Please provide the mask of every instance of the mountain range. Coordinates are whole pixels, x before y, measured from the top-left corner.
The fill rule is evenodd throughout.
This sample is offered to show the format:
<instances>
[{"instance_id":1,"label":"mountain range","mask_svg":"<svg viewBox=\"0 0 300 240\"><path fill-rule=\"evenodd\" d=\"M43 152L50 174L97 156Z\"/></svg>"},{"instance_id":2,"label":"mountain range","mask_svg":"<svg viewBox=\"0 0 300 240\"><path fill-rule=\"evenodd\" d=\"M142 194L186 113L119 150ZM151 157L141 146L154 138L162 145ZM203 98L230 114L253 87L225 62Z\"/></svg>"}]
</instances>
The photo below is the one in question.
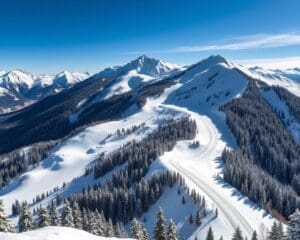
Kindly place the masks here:
<instances>
[{"instance_id":1,"label":"mountain range","mask_svg":"<svg viewBox=\"0 0 300 240\"><path fill-rule=\"evenodd\" d=\"M50 215L61 215L62 222L55 220L57 225L79 228L97 235L110 237L114 236L125 237L124 231L130 232L134 224L141 233L157 234L157 216L164 216L166 225L177 229L182 239L205 239L210 227L218 240L222 235L226 240L238 229L249 239L257 232L270 230L275 220L285 222L300 206L300 84L298 80L298 69L280 70L266 70L258 67L247 68L232 62L219 55L209 57L189 66L180 66L143 55L125 65L108 68L93 75L64 72L53 77L44 75L40 78L24 72L4 73L1 78L4 90L35 102L16 111L0 115L0 195L4 202L5 210L16 229L23 231L21 217L27 211L32 213L38 226L48 210ZM48 227L43 231L53 234L60 231L58 227ZM43 229L23 235L41 236ZM62 234L70 234L69 230L63 230Z\"/></svg>"},{"instance_id":2,"label":"mountain range","mask_svg":"<svg viewBox=\"0 0 300 240\"><path fill-rule=\"evenodd\" d=\"M73 72L64 71L54 75L50 75L46 74L35 75L31 73L20 70L13 70L8 72L0 71L0 99L1 107L0 112L7 112L19 109L45 97L59 92L85 79L89 76L89 73L85 73Z\"/></svg>"}]
</instances>

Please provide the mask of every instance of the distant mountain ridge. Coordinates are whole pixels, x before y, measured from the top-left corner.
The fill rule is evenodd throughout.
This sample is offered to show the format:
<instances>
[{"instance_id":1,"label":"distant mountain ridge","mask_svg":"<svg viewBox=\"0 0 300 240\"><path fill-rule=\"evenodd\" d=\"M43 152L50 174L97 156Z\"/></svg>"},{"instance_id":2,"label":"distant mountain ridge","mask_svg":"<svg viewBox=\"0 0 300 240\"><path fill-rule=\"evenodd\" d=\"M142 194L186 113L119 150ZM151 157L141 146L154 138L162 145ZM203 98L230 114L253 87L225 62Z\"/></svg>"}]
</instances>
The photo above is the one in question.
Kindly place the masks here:
<instances>
[{"instance_id":1,"label":"distant mountain ridge","mask_svg":"<svg viewBox=\"0 0 300 240\"><path fill-rule=\"evenodd\" d=\"M89 77L91 75L88 73L84 73L64 71L57 74L52 75L44 74L35 75L31 73L21 70L14 70L7 72L0 70L0 112L7 112L12 111L25 106L35 101L50 95L54 94L63 90Z\"/></svg>"}]
</instances>

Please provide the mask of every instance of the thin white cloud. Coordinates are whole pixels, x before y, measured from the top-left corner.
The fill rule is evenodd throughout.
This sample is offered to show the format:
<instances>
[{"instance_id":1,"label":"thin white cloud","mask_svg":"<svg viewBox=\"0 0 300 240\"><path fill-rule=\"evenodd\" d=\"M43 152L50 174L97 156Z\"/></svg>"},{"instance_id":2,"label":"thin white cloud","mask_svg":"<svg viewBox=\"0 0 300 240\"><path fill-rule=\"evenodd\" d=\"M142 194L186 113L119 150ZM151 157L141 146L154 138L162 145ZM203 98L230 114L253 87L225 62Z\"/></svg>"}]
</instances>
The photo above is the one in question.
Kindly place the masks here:
<instances>
[{"instance_id":1,"label":"thin white cloud","mask_svg":"<svg viewBox=\"0 0 300 240\"><path fill-rule=\"evenodd\" d=\"M279 69L283 70L291 68L300 67L300 56L297 56L293 57L273 58L266 58L252 59L234 60L232 61L241 64L246 67L260 66L261 67L268 69Z\"/></svg>"},{"instance_id":2,"label":"thin white cloud","mask_svg":"<svg viewBox=\"0 0 300 240\"><path fill-rule=\"evenodd\" d=\"M265 48L269 48L282 47L287 46L300 45L300 34L292 33L288 33L286 34L277 34L273 35L261 34L244 36L236 38L231 39L231 42L220 44L203 45L193 46L182 46L174 48L169 50L169 52L181 53L188 52L200 52L204 51L223 50L241 50L246 49Z\"/></svg>"}]
</instances>

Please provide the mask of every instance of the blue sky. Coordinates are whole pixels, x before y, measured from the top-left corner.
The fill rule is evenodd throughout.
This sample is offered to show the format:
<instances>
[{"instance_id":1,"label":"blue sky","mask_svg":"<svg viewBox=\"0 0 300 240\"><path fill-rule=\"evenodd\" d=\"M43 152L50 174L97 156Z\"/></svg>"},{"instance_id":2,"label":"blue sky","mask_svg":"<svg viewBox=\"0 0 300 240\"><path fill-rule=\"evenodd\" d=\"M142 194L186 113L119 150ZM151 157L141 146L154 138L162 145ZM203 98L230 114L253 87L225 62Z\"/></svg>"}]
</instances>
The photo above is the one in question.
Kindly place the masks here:
<instances>
[{"instance_id":1,"label":"blue sky","mask_svg":"<svg viewBox=\"0 0 300 240\"><path fill-rule=\"evenodd\" d=\"M197 61L212 54L220 54L230 59L245 64L258 64L270 67L277 66L282 68L296 65L300 66L300 0L294 0L156 0L2 0L0 4L0 69L8 70L18 68L39 73L43 72L54 73L65 69L72 70L97 72L105 67L117 64L122 64L144 53L168 61L181 64L189 64Z\"/></svg>"}]
</instances>

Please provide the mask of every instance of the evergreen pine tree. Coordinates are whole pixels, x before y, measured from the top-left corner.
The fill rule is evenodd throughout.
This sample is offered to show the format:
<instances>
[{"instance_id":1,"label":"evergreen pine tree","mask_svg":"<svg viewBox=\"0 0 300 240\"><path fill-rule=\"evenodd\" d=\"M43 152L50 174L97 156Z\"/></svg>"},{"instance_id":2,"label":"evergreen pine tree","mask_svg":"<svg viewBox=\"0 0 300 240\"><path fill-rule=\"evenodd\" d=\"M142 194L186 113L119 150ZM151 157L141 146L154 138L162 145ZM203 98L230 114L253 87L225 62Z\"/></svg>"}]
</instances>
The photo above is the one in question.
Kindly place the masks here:
<instances>
[{"instance_id":1,"label":"evergreen pine tree","mask_svg":"<svg viewBox=\"0 0 300 240\"><path fill-rule=\"evenodd\" d=\"M269 233L268 239L271 240L282 240L283 238L283 232L282 225L280 224L276 224L278 223L274 222Z\"/></svg>"},{"instance_id":2,"label":"evergreen pine tree","mask_svg":"<svg viewBox=\"0 0 300 240\"><path fill-rule=\"evenodd\" d=\"M189 223L192 224L194 223L194 221L192 213L190 213L189 218Z\"/></svg>"},{"instance_id":3,"label":"evergreen pine tree","mask_svg":"<svg viewBox=\"0 0 300 240\"><path fill-rule=\"evenodd\" d=\"M256 230L253 231L255 232L253 232L251 240L258 240L258 238Z\"/></svg>"},{"instance_id":4,"label":"evergreen pine tree","mask_svg":"<svg viewBox=\"0 0 300 240\"><path fill-rule=\"evenodd\" d=\"M144 225L136 219L134 218L131 222L130 226L131 228L131 238L137 239L140 240L148 240L149 238L147 231Z\"/></svg>"},{"instance_id":5,"label":"evergreen pine tree","mask_svg":"<svg viewBox=\"0 0 300 240\"><path fill-rule=\"evenodd\" d=\"M3 202L0 198L0 232L12 232L12 228L5 214L3 203Z\"/></svg>"},{"instance_id":6,"label":"evergreen pine tree","mask_svg":"<svg viewBox=\"0 0 300 240\"><path fill-rule=\"evenodd\" d=\"M201 222L200 211L197 211L195 219L195 222L196 226L200 226L201 224Z\"/></svg>"},{"instance_id":7,"label":"evergreen pine tree","mask_svg":"<svg viewBox=\"0 0 300 240\"><path fill-rule=\"evenodd\" d=\"M296 210L293 214L289 216L288 226L285 240L299 240L300 238L300 212L297 208Z\"/></svg>"},{"instance_id":8,"label":"evergreen pine tree","mask_svg":"<svg viewBox=\"0 0 300 240\"><path fill-rule=\"evenodd\" d=\"M28 231L33 229L33 222L31 213L28 208L28 206L26 202L23 202L20 210L20 214L18 224L19 228L19 232L21 232Z\"/></svg>"},{"instance_id":9,"label":"evergreen pine tree","mask_svg":"<svg viewBox=\"0 0 300 240\"><path fill-rule=\"evenodd\" d=\"M122 238L128 238L128 236L124 226L122 223L122 222L118 224L119 228L119 234L118 232L119 236L117 237ZM146 232L143 231L145 230L142 230L144 233L144 236L147 236L143 239L148 240L149 240L149 238L146 230ZM142 226L144 226L143 223Z\"/></svg>"},{"instance_id":10,"label":"evergreen pine tree","mask_svg":"<svg viewBox=\"0 0 300 240\"><path fill-rule=\"evenodd\" d=\"M43 206L41 205L38 209L38 220L37 224L39 228L49 226L50 224L50 219L47 209Z\"/></svg>"},{"instance_id":11,"label":"evergreen pine tree","mask_svg":"<svg viewBox=\"0 0 300 240\"><path fill-rule=\"evenodd\" d=\"M83 230L88 231L89 231L89 219L88 217L86 208L83 208L82 212L83 222Z\"/></svg>"},{"instance_id":12,"label":"evergreen pine tree","mask_svg":"<svg viewBox=\"0 0 300 240\"><path fill-rule=\"evenodd\" d=\"M83 229L83 221L81 212L79 206L77 202L74 202L72 210L73 219L74 221L74 225L76 229Z\"/></svg>"},{"instance_id":13,"label":"evergreen pine tree","mask_svg":"<svg viewBox=\"0 0 300 240\"><path fill-rule=\"evenodd\" d=\"M88 217L89 224L88 225L88 232L89 232L95 235L99 236L104 233L100 232L98 228L96 216L94 212L89 212Z\"/></svg>"},{"instance_id":14,"label":"evergreen pine tree","mask_svg":"<svg viewBox=\"0 0 300 240\"><path fill-rule=\"evenodd\" d=\"M281 222L279 222L278 226L277 224L278 229L278 233L279 239L284 239L284 233L283 226Z\"/></svg>"},{"instance_id":15,"label":"evergreen pine tree","mask_svg":"<svg viewBox=\"0 0 300 240\"><path fill-rule=\"evenodd\" d=\"M107 223L106 232L106 236L109 237L114 237L115 235L113 224L112 225L112 220L110 219L108 219Z\"/></svg>"},{"instance_id":16,"label":"evergreen pine tree","mask_svg":"<svg viewBox=\"0 0 300 240\"><path fill-rule=\"evenodd\" d=\"M138 221L135 217L131 222L130 226L131 232L130 238L131 236L131 238L140 240L142 239L142 235L139 222Z\"/></svg>"},{"instance_id":17,"label":"evergreen pine tree","mask_svg":"<svg viewBox=\"0 0 300 240\"><path fill-rule=\"evenodd\" d=\"M232 240L243 240L242 232L241 231L239 227L240 226L238 226L235 231L233 235Z\"/></svg>"},{"instance_id":18,"label":"evergreen pine tree","mask_svg":"<svg viewBox=\"0 0 300 240\"><path fill-rule=\"evenodd\" d=\"M155 225L154 234L154 239L157 240L166 240L165 231L165 221L162 209L160 207L160 209L157 215L157 220Z\"/></svg>"},{"instance_id":19,"label":"evergreen pine tree","mask_svg":"<svg viewBox=\"0 0 300 240\"><path fill-rule=\"evenodd\" d=\"M175 223L174 223L172 219L171 219L167 229L167 233L166 236L167 240L177 240L179 239L178 234Z\"/></svg>"},{"instance_id":20,"label":"evergreen pine tree","mask_svg":"<svg viewBox=\"0 0 300 240\"><path fill-rule=\"evenodd\" d=\"M69 227L74 227L74 221L72 213L72 210L68 201L67 199L65 202L65 204L63 209L62 220L62 226Z\"/></svg>"},{"instance_id":21,"label":"evergreen pine tree","mask_svg":"<svg viewBox=\"0 0 300 240\"><path fill-rule=\"evenodd\" d=\"M142 227L140 227L142 232L143 238L143 240L149 240L150 238L148 234L147 230L144 224L140 222L140 226Z\"/></svg>"},{"instance_id":22,"label":"evergreen pine tree","mask_svg":"<svg viewBox=\"0 0 300 240\"><path fill-rule=\"evenodd\" d=\"M105 223L104 216L100 214L98 210L96 209L94 214L95 218L95 224L96 222L95 228L96 226L96 233L97 233L96 235L100 236L104 236L105 229L104 228Z\"/></svg>"},{"instance_id":23,"label":"evergreen pine tree","mask_svg":"<svg viewBox=\"0 0 300 240\"><path fill-rule=\"evenodd\" d=\"M216 208L215 211L215 217L218 217L218 208Z\"/></svg>"},{"instance_id":24,"label":"evergreen pine tree","mask_svg":"<svg viewBox=\"0 0 300 240\"><path fill-rule=\"evenodd\" d=\"M51 205L50 214L51 226L60 226L61 224L61 217L56 208L56 205L54 204Z\"/></svg>"},{"instance_id":25,"label":"evergreen pine tree","mask_svg":"<svg viewBox=\"0 0 300 240\"><path fill-rule=\"evenodd\" d=\"M213 232L211 227L210 226L207 234L206 239L207 240L214 240L214 237Z\"/></svg>"}]
</instances>

